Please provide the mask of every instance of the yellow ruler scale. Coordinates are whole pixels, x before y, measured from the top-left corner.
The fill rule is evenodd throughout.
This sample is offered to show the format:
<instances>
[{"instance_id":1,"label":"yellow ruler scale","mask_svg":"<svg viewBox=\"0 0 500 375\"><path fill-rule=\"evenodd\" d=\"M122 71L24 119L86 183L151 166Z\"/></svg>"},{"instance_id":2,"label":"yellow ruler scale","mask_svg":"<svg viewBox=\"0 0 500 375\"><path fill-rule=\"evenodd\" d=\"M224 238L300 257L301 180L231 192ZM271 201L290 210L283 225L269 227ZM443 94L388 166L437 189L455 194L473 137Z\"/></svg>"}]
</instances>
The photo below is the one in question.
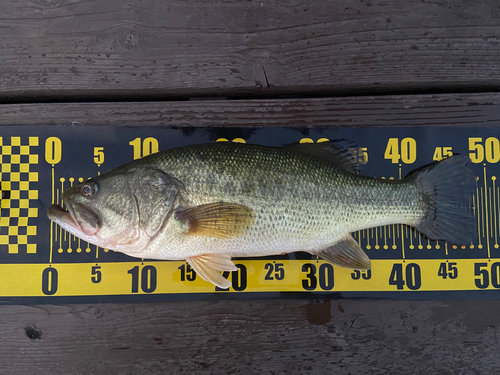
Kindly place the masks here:
<instances>
[{"instance_id":1,"label":"yellow ruler scale","mask_svg":"<svg viewBox=\"0 0 500 375\"><path fill-rule=\"evenodd\" d=\"M186 262L178 261L77 264L64 263L50 266L46 264L26 264L0 265L0 294L7 297L24 296L40 297L49 295L66 296L161 294L248 292L369 292L484 290L496 290L500 288L500 259L471 259L403 261L399 260L373 260L372 271L356 271L334 266L323 260L312 261L298 260L235 260L239 270L224 275L234 283L228 291L222 290L196 276Z\"/></svg>"}]
</instances>

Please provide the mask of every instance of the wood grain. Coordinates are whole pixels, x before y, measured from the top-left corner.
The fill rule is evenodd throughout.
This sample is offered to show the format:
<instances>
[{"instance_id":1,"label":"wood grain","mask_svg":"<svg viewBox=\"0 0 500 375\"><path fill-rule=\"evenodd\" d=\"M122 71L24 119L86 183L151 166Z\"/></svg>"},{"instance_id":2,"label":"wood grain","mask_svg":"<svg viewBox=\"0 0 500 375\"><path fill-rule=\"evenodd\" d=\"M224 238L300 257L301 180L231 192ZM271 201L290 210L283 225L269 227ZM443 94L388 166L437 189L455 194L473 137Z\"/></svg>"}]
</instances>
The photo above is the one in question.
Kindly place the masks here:
<instances>
[{"instance_id":1,"label":"wood grain","mask_svg":"<svg viewBox=\"0 0 500 375\"><path fill-rule=\"evenodd\" d=\"M188 127L223 126L250 127L298 127L405 126L470 126L493 127L500 126L500 93L488 93L486 94L461 94L382 96L369 96L338 98L294 99L182 101L148 102L86 103L13 104L0 106L0 125L34 125L98 126L102 125L125 126L155 126Z\"/></svg>"},{"instance_id":2,"label":"wood grain","mask_svg":"<svg viewBox=\"0 0 500 375\"><path fill-rule=\"evenodd\" d=\"M498 68L500 49L498 30L500 26L500 9L496 0L469 1L427 0L399 1L395 0L281 1L264 0L238 1L153 0L148 2L109 0L84 1L74 0L8 0L0 3L0 101L99 100L178 98L207 96L318 95L341 95L363 93L434 91L491 91L500 88L500 72Z\"/></svg>"},{"instance_id":3,"label":"wood grain","mask_svg":"<svg viewBox=\"0 0 500 375\"><path fill-rule=\"evenodd\" d=\"M0 356L2 360L2 374L180 374L479 374L494 373L498 370L499 301L354 301L257 300L249 301L189 302L146 304L4 306L0 306Z\"/></svg>"}]
</instances>

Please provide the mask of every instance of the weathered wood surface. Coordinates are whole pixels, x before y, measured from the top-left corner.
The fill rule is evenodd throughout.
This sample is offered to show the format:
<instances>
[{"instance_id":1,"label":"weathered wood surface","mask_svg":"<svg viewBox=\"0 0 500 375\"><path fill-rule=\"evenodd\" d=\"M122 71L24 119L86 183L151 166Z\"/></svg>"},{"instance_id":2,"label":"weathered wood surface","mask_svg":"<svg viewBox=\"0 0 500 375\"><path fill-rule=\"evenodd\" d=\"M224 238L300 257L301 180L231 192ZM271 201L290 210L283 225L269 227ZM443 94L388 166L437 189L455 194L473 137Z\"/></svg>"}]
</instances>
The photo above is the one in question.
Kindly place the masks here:
<instances>
[{"instance_id":1,"label":"weathered wood surface","mask_svg":"<svg viewBox=\"0 0 500 375\"><path fill-rule=\"evenodd\" d=\"M500 127L500 93L487 93L485 94L454 94L387 96L369 96L338 98L255 100L230 100L96 103L13 104L0 106L0 125L35 125L97 126L101 125L126 126L147 126L196 127L219 126L254 127L329 127L374 126L463 126Z\"/></svg>"},{"instance_id":2,"label":"weathered wood surface","mask_svg":"<svg viewBox=\"0 0 500 375\"><path fill-rule=\"evenodd\" d=\"M293 300L284 301L257 300L253 301L185 302L165 304L119 304L55 306L0 306L0 355L3 374L206 374L492 374L498 373L500 301L315 301Z\"/></svg>"},{"instance_id":3,"label":"weathered wood surface","mask_svg":"<svg viewBox=\"0 0 500 375\"><path fill-rule=\"evenodd\" d=\"M237 1L134 1L125 3L119 0L80 1L76 0L9 0L0 2L0 101L13 101L139 99L175 97L268 95L287 94L331 95L351 93L412 92L416 90L475 91L498 90L500 83L498 64L500 53L500 9L497 0L450 1L396 0L277 1L271 0Z\"/></svg>"}]
</instances>

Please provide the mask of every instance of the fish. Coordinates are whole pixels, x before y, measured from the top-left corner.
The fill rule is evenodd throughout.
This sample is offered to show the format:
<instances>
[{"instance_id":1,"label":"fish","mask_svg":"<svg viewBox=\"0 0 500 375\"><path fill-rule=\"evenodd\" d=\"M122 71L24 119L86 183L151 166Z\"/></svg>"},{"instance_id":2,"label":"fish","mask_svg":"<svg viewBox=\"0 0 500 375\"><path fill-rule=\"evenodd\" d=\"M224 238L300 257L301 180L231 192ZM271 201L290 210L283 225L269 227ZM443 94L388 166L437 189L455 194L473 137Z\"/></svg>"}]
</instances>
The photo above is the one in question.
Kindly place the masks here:
<instances>
[{"instance_id":1,"label":"fish","mask_svg":"<svg viewBox=\"0 0 500 375\"><path fill-rule=\"evenodd\" d=\"M264 257L302 251L319 257L337 266L361 270L371 269L371 261L350 233L389 224L405 224L414 228L428 238L460 245L470 244L475 229L470 197L475 188L475 176L468 166L469 159L458 154L422 167L400 180L381 179L358 174L356 156L337 141L312 144L295 144L279 147L227 142L216 142L165 150L128 163L75 185L63 192L62 197L66 209L54 204L47 211L48 218L70 233L92 244L139 258L166 260L185 260L201 278L225 290L232 284L221 275L221 271L238 271L231 257Z\"/></svg>"}]
</instances>

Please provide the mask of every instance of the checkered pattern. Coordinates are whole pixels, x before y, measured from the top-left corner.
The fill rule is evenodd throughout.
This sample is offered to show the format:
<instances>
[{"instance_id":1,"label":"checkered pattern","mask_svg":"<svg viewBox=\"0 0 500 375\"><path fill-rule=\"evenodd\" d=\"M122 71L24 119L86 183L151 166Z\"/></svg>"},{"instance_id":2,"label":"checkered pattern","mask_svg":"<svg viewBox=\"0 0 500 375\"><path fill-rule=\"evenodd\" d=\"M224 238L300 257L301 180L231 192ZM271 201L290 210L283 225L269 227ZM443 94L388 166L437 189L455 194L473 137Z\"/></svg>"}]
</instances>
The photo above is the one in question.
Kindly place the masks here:
<instances>
[{"instance_id":1,"label":"checkered pattern","mask_svg":"<svg viewBox=\"0 0 500 375\"><path fill-rule=\"evenodd\" d=\"M38 162L38 154L34 154L34 149L39 143L38 137L31 137L22 140L28 145L22 143L21 137L11 137L9 146L7 139L0 137L1 161L0 165L1 171L0 177L1 189L0 242L0 252L17 253L21 252L36 253L37 246L33 237L36 233L37 227L30 224L33 218L38 217L38 209L34 203L38 198L38 190L30 189L34 182L38 182L38 172L34 171Z\"/></svg>"}]
</instances>

